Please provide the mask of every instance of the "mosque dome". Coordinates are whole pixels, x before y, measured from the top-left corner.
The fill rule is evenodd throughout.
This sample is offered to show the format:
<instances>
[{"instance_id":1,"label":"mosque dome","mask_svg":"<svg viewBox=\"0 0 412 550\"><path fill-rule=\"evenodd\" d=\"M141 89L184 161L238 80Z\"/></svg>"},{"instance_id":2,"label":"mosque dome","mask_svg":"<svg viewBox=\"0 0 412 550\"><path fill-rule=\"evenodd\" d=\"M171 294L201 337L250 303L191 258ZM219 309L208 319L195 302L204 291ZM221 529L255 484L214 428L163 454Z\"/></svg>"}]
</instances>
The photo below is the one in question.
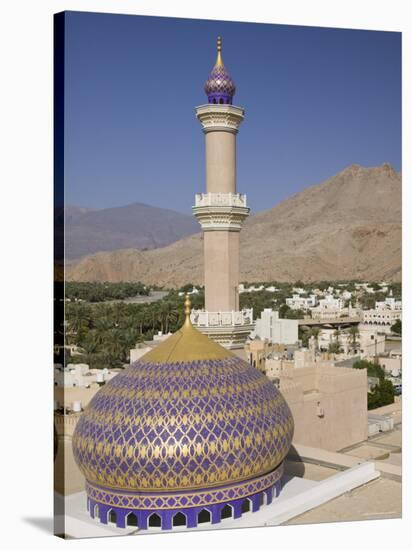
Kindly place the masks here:
<instances>
[{"instance_id":1,"label":"mosque dome","mask_svg":"<svg viewBox=\"0 0 412 550\"><path fill-rule=\"evenodd\" d=\"M175 518L190 527L196 526L202 517L215 523L229 513L238 518L248 505L254 512L264 501L269 502L279 493L284 459L290 448L294 427L291 412L282 395L267 377L230 351L215 343L192 326L190 319L190 301L186 298L186 319L182 328L104 385L92 399L79 420L73 438L73 448L75 459L86 480L89 510L92 516L98 514L101 521L111 520L123 528L132 515L140 528L155 525L167 529L175 525Z\"/></svg>"},{"instance_id":2,"label":"mosque dome","mask_svg":"<svg viewBox=\"0 0 412 550\"><path fill-rule=\"evenodd\" d=\"M217 42L217 57L216 62L205 84L204 89L209 103L232 104L232 99L236 90L235 84L223 63L221 51L222 49L222 41L221 37L218 37Z\"/></svg>"}]
</instances>

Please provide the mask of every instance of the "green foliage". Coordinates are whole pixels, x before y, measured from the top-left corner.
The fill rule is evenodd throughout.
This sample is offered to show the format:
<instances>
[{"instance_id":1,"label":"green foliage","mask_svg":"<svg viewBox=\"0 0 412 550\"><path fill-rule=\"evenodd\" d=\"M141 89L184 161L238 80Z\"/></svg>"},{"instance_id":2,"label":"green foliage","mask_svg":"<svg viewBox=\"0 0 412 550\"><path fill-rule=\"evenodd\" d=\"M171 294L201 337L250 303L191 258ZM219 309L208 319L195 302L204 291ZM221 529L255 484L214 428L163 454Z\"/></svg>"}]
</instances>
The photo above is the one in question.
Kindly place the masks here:
<instances>
[{"instance_id":1,"label":"green foliage","mask_svg":"<svg viewBox=\"0 0 412 550\"><path fill-rule=\"evenodd\" d=\"M286 319L303 319L305 314L306 313L302 310L294 310L290 308L286 304L282 304L279 309L279 318Z\"/></svg>"},{"instance_id":2,"label":"green foliage","mask_svg":"<svg viewBox=\"0 0 412 550\"><path fill-rule=\"evenodd\" d=\"M305 313L303 310L295 310L289 309L285 314L285 319L304 319Z\"/></svg>"},{"instance_id":3,"label":"green foliage","mask_svg":"<svg viewBox=\"0 0 412 550\"><path fill-rule=\"evenodd\" d=\"M358 369L367 369L367 373L368 377L376 377L383 381L385 374L384 369L378 364L368 361L364 359L359 359L352 364L353 368Z\"/></svg>"},{"instance_id":4,"label":"green foliage","mask_svg":"<svg viewBox=\"0 0 412 550\"><path fill-rule=\"evenodd\" d=\"M299 326L298 329L298 337L301 342L303 347L308 347L309 340L310 336L310 330L309 330L306 328Z\"/></svg>"},{"instance_id":5,"label":"green foliage","mask_svg":"<svg viewBox=\"0 0 412 550\"><path fill-rule=\"evenodd\" d=\"M358 360L353 364L353 368L360 369L367 369L367 373L368 377L374 377L379 379L379 383L368 393L368 410L370 410L393 403L395 394L394 386L390 380L386 380L384 370L379 364L376 364L366 360Z\"/></svg>"},{"instance_id":6,"label":"green foliage","mask_svg":"<svg viewBox=\"0 0 412 550\"><path fill-rule=\"evenodd\" d=\"M358 300L360 304L363 309L374 309L375 307L376 301L384 301L387 296L387 294L382 292L369 293L365 293L360 296L359 296Z\"/></svg>"},{"instance_id":7,"label":"green foliage","mask_svg":"<svg viewBox=\"0 0 412 550\"><path fill-rule=\"evenodd\" d=\"M340 345L338 341L336 341L329 344L328 351L329 353L333 353L337 354L341 352L341 350Z\"/></svg>"},{"instance_id":8,"label":"green foliage","mask_svg":"<svg viewBox=\"0 0 412 550\"><path fill-rule=\"evenodd\" d=\"M121 300L129 297L133 297L138 295L145 296L149 295L150 289L141 283L122 282L118 283L76 282L66 282L65 287L65 298L71 301L82 300L88 302L101 302L109 300Z\"/></svg>"},{"instance_id":9,"label":"green foliage","mask_svg":"<svg viewBox=\"0 0 412 550\"><path fill-rule=\"evenodd\" d=\"M134 348L137 342L150 339L160 330L164 333L175 332L182 324L184 319L183 296L179 296L177 291L172 291L162 300L148 304L137 304L121 302L90 304L82 302L70 302L66 304L65 312L66 344L76 344L80 349L81 355L71 357L69 362L84 362L89 364L91 368L108 368L119 367L128 362L130 349ZM197 309L203 307L204 297L202 292L192 296L192 306Z\"/></svg>"},{"instance_id":10,"label":"green foliage","mask_svg":"<svg viewBox=\"0 0 412 550\"><path fill-rule=\"evenodd\" d=\"M388 290L391 291L392 291L393 295L396 299L401 299L402 295L402 290L401 283L399 282L393 282L388 285Z\"/></svg>"},{"instance_id":11,"label":"green foliage","mask_svg":"<svg viewBox=\"0 0 412 550\"><path fill-rule=\"evenodd\" d=\"M368 393L368 410L370 410L387 405L394 403L395 392L394 387L391 381L383 379L384 380L380 380L379 384L373 388L371 392Z\"/></svg>"},{"instance_id":12,"label":"green foliage","mask_svg":"<svg viewBox=\"0 0 412 550\"><path fill-rule=\"evenodd\" d=\"M240 295L240 309L249 308L253 308L254 316L255 318L260 316L261 312L266 308L274 308L274 293L264 290L253 292L245 292Z\"/></svg>"},{"instance_id":13,"label":"green foliage","mask_svg":"<svg viewBox=\"0 0 412 550\"><path fill-rule=\"evenodd\" d=\"M394 333L399 335L400 337L402 334L402 321L398 319L391 327L391 331Z\"/></svg>"},{"instance_id":14,"label":"green foliage","mask_svg":"<svg viewBox=\"0 0 412 550\"><path fill-rule=\"evenodd\" d=\"M368 285L375 291L379 291L381 287L380 286L378 283L374 282L373 282Z\"/></svg>"}]
</instances>

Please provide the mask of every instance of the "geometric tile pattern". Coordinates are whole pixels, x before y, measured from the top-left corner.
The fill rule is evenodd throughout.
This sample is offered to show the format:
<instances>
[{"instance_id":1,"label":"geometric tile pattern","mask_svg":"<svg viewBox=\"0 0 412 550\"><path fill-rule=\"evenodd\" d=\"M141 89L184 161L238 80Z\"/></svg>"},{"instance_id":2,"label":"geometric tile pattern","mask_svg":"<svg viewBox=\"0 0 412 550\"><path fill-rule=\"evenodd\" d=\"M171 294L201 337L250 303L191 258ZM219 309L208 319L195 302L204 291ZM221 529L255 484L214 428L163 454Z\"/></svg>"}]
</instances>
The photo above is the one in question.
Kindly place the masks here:
<instances>
[{"instance_id":1,"label":"geometric tile pattern","mask_svg":"<svg viewBox=\"0 0 412 550\"><path fill-rule=\"evenodd\" d=\"M90 402L79 420L73 438L73 450L76 461L87 480L104 488L155 493L220 487L258 477L275 470L282 462L290 448L294 428L292 415L286 402L275 386L260 372L235 355L223 359L205 360L182 363L150 363L139 361L131 365L103 386Z\"/></svg>"},{"instance_id":2,"label":"geometric tile pattern","mask_svg":"<svg viewBox=\"0 0 412 550\"><path fill-rule=\"evenodd\" d=\"M236 500L242 498L255 494L275 485L281 479L283 472L283 463L275 471L253 480L221 488L176 493L160 493L156 494L138 493L131 493L105 489L90 483L86 483L86 488L87 496L95 502L118 508L123 508L135 510L142 509L146 510L185 509L192 507L213 505L213 504Z\"/></svg>"},{"instance_id":3,"label":"geometric tile pattern","mask_svg":"<svg viewBox=\"0 0 412 550\"><path fill-rule=\"evenodd\" d=\"M220 99L220 97L228 99L230 104L231 102L236 90L235 83L223 65L216 65L212 70L204 86L205 93L208 97L209 103L213 103L213 99Z\"/></svg>"}]
</instances>

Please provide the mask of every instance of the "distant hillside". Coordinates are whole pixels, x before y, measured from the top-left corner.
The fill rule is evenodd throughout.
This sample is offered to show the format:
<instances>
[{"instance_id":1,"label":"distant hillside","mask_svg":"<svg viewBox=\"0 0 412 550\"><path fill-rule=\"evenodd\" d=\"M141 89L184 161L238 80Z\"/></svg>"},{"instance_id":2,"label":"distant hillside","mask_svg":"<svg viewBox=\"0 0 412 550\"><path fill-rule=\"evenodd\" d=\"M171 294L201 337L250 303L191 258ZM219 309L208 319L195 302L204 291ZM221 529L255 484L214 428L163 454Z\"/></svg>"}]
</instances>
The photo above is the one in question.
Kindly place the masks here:
<instances>
[{"instance_id":1,"label":"distant hillside","mask_svg":"<svg viewBox=\"0 0 412 550\"><path fill-rule=\"evenodd\" d=\"M388 164L374 168L365 168L358 165L351 166L324 182L306 189L275 206L248 219L241 233L241 281L259 281L334 280L338 279L401 280L401 176ZM70 280L87 281L139 281L170 286L179 286L189 282L203 284L203 264L201 234L196 234L165 247L143 252L127 249L90 256L68 266L68 276Z\"/></svg>"},{"instance_id":2,"label":"distant hillside","mask_svg":"<svg viewBox=\"0 0 412 550\"><path fill-rule=\"evenodd\" d=\"M141 250L162 247L198 231L200 227L193 217L166 209L157 208L143 204L137 203L121 207L98 210L83 209L71 206L66 208L65 217L65 223L66 235L65 239L67 259L73 259L103 251L110 251L127 248L132 248ZM56 211L56 215L62 217L62 211Z\"/></svg>"}]
</instances>

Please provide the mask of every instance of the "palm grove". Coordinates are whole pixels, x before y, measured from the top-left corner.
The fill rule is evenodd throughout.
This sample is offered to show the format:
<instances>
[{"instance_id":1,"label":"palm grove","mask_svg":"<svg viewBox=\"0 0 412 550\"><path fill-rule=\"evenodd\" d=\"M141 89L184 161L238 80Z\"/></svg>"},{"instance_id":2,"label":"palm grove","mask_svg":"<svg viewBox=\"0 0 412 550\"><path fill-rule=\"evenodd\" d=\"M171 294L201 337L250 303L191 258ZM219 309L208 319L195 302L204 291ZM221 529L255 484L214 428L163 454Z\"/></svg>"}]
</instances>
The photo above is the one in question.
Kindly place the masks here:
<instances>
[{"instance_id":1,"label":"palm grove","mask_svg":"<svg viewBox=\"0 0 412 550\"><path fill-rule=\"evenodd\" d=\"M110 368L119 367L128 362L130 349L135 347L136 343L153 338L153 335L160 331L164 333L176 331L182 325L184 315L182 305L182 300L177 291L171 291L165 298L154 303L142 304L126 303L122 301L106 303L102 302L92 303L80 301L66 301L65 308L65 323L64 332L66 345L76 345L80 354L70 356L70 362L83 362L89 364L90 368ZM193 301L194 307L201 307L203 300L203 295L195 297Z\"/></svg>"}]
</instances>

